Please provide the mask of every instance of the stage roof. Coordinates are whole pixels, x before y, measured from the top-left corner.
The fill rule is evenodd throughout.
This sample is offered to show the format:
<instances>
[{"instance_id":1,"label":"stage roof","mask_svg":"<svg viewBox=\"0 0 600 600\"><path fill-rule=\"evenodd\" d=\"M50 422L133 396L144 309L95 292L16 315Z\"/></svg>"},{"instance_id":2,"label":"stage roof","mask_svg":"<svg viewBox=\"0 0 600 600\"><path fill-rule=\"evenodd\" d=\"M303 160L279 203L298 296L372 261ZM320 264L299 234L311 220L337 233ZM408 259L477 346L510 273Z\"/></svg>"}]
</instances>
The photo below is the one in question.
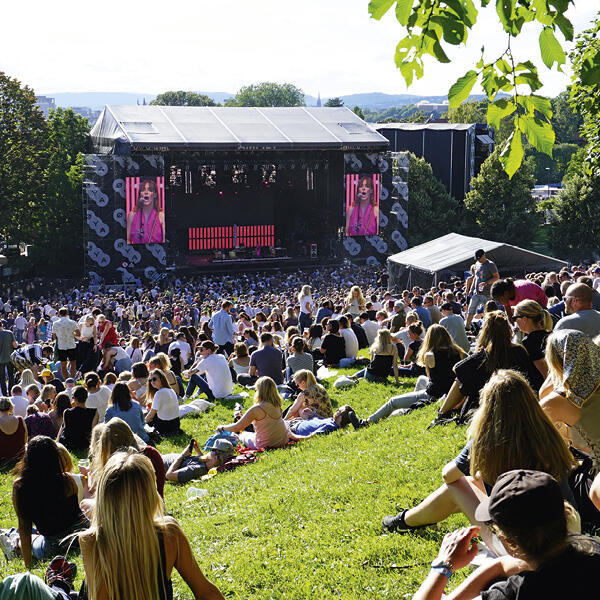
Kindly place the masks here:
<instances>
[{"instance_id":1,"label":"stage roof","mask_svg":"<svg viewBox=\"0 0 600 600\"><path fill-rule=\"evenodd\" d=\"M389 257L387 262L391 277L395 281L396 285L410 281L415 285L423 285L428 286L447 277L450 273L461 274L473 264L475 251L480 248L485 250L487 258L496 264L502 276L549 270L558 270L569 265L564 261L505 243L464 236L456 233L451 233Z\"/></svg>"},{"instance_id":2,"label":"stage roof","mask_svg":"<svg viewBox=\"0 0 600 600\"><path fill-rule=\"evenodd\" d=\"M461 131L468 130L475 126L475 124L459 123L417 123L395 122L390 123L373 123L372 125L376 130L385 129L392 129L408 131L433 130L450 130Z\"/></svg>"},{"instance_id":3,"label":"stage roof","mask_svg":"<svg viewBox=\"0 0 600 600\"><path fill-rule=\"evenodd\" d=\"M94 152L124 154L132 151L180 149L201 150L231 150L292 149L385 150L388 146L387 140L346 107L207 107L153 106L110 106L106 105L90 133Z\"/></svg>"}]
</instances>

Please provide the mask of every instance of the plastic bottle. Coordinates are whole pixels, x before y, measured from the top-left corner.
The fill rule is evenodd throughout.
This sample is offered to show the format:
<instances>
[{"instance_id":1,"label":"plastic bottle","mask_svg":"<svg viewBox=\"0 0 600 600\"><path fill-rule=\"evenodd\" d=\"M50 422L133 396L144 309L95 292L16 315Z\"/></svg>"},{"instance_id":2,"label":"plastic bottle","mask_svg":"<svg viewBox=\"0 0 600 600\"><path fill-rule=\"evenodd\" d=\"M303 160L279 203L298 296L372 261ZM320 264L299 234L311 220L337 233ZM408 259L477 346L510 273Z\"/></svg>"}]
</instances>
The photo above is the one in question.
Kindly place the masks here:
<instances>
[{"instance_id":1,"label":"plastic bottle","mask_svg":"<svg viewBox=\"0 0 600 600\"><path fill-rule=\"evenodd\" d=\"M209 492L208 491L207 489L198 488L193 486L188 488L186 494L188 499L198 498L200 497L207 496Z\"/></svg>"}]
</instances>

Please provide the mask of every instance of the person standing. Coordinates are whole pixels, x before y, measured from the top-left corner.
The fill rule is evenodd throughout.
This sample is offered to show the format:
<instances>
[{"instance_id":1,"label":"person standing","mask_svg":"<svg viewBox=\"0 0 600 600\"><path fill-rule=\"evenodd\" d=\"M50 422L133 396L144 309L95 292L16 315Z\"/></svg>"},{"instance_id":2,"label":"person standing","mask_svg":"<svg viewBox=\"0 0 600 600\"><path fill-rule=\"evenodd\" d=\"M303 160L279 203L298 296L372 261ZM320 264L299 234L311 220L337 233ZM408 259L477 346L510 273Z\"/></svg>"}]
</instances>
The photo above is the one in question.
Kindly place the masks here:
<instances>
[{"instance_id":1,"label":"person standing","mask_svg":"<svg viewBox=\"0 0 600 600\"><path fill-rule=\"evenodd\" d=\"M68 310L65 306L59 309L59 319L53 323L53 339L57 339L57 348L63 379L70 377L74 378L76 373L77 345L76 336L80 335L77 323L68 317Z\"/></svg>"},{"instance_id":2,"label":"person standing","mask_svg":"<svg viewBox=\"0 0 600 600\"><path fill-rule=\"evenodd\" d=\"M11 359L12 352L18 347L17 343L12 332L4 329L2 320L0 320L0 388L3 396L7 396L14 383L14 368Z\"/></svg>"},{"instance_id":3,"label":"person standing","mask_svg":"<svg viewBox=\"0 0 600 600\"><path fill-rule=\"evenodd\" d=\"M234 351L234 328L232 319L230 313L233 303L227 300L222 303L221 310L215 313L209 323L209 327L213 330L213 342L222 349L225 356L229 356Z\"/></svg>"},{"instance_id":4,"label":"person standing","mask_svg":"<svg viewBox=\"0 0 600 600\"><path fill-rule=\"evenodd\" d=\"M492 284L499 280L499 275L497 267L493 262L488 260L483 249L478 249L475 254L474 276L472 290L472 296L468 308L467 320L465 325L468 330L479 306L486 303L490 298Z\"/></svg>"},{"instance_id":5,"label":"person standing","mask_svg":"<svg viewBox=\"0 0 600 600\"><path fill-rule=\"evenodd\" d=\"M311 295L311 286L305 284L298 295L298 302L300 307L299 322L299 329L301 334L305 328L309 328L312 324L312 317L313 303Z\"/></svg>"}]
</instances>

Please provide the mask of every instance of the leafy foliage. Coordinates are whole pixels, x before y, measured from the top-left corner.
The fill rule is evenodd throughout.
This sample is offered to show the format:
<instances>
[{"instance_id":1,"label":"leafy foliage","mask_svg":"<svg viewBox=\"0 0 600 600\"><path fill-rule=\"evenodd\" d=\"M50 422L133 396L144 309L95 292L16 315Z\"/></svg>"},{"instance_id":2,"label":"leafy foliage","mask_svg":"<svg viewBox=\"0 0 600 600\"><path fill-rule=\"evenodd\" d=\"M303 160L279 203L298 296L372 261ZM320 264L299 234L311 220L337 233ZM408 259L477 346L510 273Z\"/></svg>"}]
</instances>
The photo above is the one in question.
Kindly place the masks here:
<instances>
[{"instance_id":1,"label":"leafy foliage","mask_svg":"<svg viewBox=\"0 0 600 600\"><path fill-rule=\"evenodd\" d=\"M408 105L389 108L382 110L374 110L366 108L362 109L367 121L383 123L388 122L408 122L412 115L418 112L423 114L423 121L426 118L424 114L417 109L416 105L412 104Z\"/></svg>"},{"instance_id":2,"label":"leafy foliage","mask_svg":"<svg viewBox=\"0 0 600 600\"><path fill-rule=\"evenodd\" d=\"M408 212L408 219L411 224L408 231L407 238L409 247L426 242L456 230L461 211L460 204L449 194L441 181L433 175L431 165L422 158L409 154L408 187L409 191Z\"/></svg>"},{"instance_id":3,"label":"leafy foliage","mask_svg":"<svg viewBox=\"0 0 600 600\"><path fill-rule=\"evenodd\" d=\"M580 148L577 144L560 143L555 145L552 158L536 150L532 147L526 148L525 158L532 157L533 165L533 173L536 183L545 185L548 181L551 183L560 183L566 175L569 164L572 157Z\"/></svg>"},{"instance_id":4,"label":"leafy foliage","mask_svg":"<svg viewBox=\"0 0 600 600\"><path fill-rule=\"evenodd\" d=\"M600 212L598 208L600 201L600 180L595 176L581 172L567 178L565 187L553 202L554 217L549 238L552 249L562 258L576 261L596 255L600 246Z\"/></svg>"},{"instance_id":5,"label":"leafy foliage","mask_svg":"<svg viewBox=\"0 0 600 600\"><path fill-rule=\"evenodd\" d=\"M533 239L541 220L540 214L537 212L535 200L531 197L531 190L534 186L533 167L530 160L524 162L511 180L503 168L499 151L495 150L484 162L478 175L471 180L471 191L465 196L465 205L473 216L478 227L478 233L487 239L503 241L526 247ZM520 140L518 136L511 141Z\"/></svg>"},{"instance_id":6,"label":"leafy foliage","mask_svg":"<svg viewBox=\"0 0 600 600\"><path fill-rule=\"evenodd\" d=\"M220 106L213 99L206 95L188 91L168 91L158 95L155 99L150 102L151 105L174 106Z\"/></svg>"},{"instance_id":7,"label":"leafy foliage","mask_svg":"<svg viewBox=\"0 0 600 600\"><path fill-rule=\"evenodd\" d=\"M365 118L365 116L361 107L357 106L355 106L352 110L358 117L364 120Z\"/></svg>"},{"instance_id":8,"label":"leafy foliage","mask_svg":"<svg viewBox=\"0 0 600 600\"><path fill-rule=\"evenodd\" d=\"M340 107L344 106L344 102L341 98L337 97L333 97L335 98L330 98L325 102L324 106L327 107Z\"/></svg>"},{"instance_id":9,"label":"leafy foliage","mask_svg":"<svg viewBox=\"0 0 600 600\"><path fill-rule=\"evenodd\" d=\"M242 87L233 98L226 100L225 106L243 106L274 107L285 106L289 107L305 105L304 98L304 93L302 90L290 83L280 84L269 82L251 85Z\"/></svg>"},{"instance_id":10,"label":"leafy foliage","mask_svg":"<svg viewBox=\"0 0 600 600\"><path fill-rule=\"evenodd\" d=\"M541 59L547 67L561 70L567 59L557 36L558 31L565 40L573 40L573 28L565 13L570 3L566 0L496 0L497 16L507 36L507 47L501 55L491 60L485 58L484 47L479 61L453 84L448 93L450 108L455 108L468 98L476 82L480 82L490 102L487 113L488 123L497 127L503 119L513 118L512 134L506 138L499 156L506 172L512 177L523 161L525 140L538 150L552 156L555 135L550 122L552 115L550 101L534 93L542 86L536 66L531 60L519 61L511 50L511 39L519 36L525 23L536 23L541 26L539 41ZM443 63L450 62L443 45L467 45L468 34L477 22L478 14L475 0L369 0L369 13L378 20L396 4L396 18L407 34L397 45L395 61L408 86L424 75L424 57L428 55ZM511 94L510 99L497 98L500 91ZM478 0L481 7L487 6L490 0Z\"/></svg>"},{"instance_id":11,"label":"leafy foliage","mask_svg":"<svg viewBox=\"0 0 600 600\"><path fill-rule=\"evenodd\" d=\"M596 174L600 173L600 18L600 12L593 27L580 34L575 48L571 56L573 71L573 82L570 99L572 107L580 113L583 119L583 125L581 132L587 143L587 151L586 160L590 170Z\"/></svg>"}]
</instances>

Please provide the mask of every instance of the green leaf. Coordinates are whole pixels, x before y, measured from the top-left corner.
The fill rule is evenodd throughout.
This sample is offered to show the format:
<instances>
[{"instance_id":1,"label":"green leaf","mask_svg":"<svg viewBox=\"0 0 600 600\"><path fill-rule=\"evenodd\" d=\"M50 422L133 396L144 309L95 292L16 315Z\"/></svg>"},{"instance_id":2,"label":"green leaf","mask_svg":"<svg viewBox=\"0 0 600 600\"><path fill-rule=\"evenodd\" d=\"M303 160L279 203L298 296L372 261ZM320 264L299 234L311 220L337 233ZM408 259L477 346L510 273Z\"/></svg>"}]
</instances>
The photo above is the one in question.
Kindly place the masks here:
<instances>
[{"instance_id":1,"label":"green leaf","mask_svg":"<svg viewBox=\"0 0 600 600\"><path fill-rule=\"evenodd\" d=\"M589 85L596 85L600 83L600 52L597 55L582 62L580 69L580 78L582 85L588 86Z\"/></svg>"},{"instance_id":2,"label":"green leaf","mask_svg":"<svg viewBox=\"0 0 600 600\"><path fill-rule=\"evenodd\" d=\"M515 85L528 85L532 92L537 90L541 88L542 84L539 79L537 73L533 73L523 73L515 77Z\"/></svg>"},{"instance_id":3,"label":"green leaf","mask_svg":"<svg viewBox=\"0 0 600 600\"><path fill-rule=\"evenodd\" d=\"M540 50L542 59L545 64L550 70L553 66L556 62L558 70L561 70L561 65L566 63L566 55L559 42L556 38L553 31L550 27L544 27L540 34L539 39Z\"/></svg>"},{"instance_id":4,"label":"green leaf","mask_svg":"<svg viewBox=\"0 0 600 600\"><path fill-rule=\"evenodd\" d=\"M482 86L487 95L488 99L493 100L499 90L500 86L497 75L495 71L491 65L487 65L483 72L482 79Z\"/></svg>"},{"instance_id":5,"label":"green leaf","mask_svg":"<svg viewBox=\"0 0 600 600\"><path fill-rule=\"evenodd\" d=\"M507 61L502 58L500 58L495 63L502 73L507 74L511 73L511 68L508 63Z\"/></svg>"},{"instance_id":6,"label":"green leaf","mask_svg":"<svg viewBox=\"0 0 600 600\"><path fill-rule=\"evenodd\" d=\"M514 103L505 99L500 99L487 105L487 120L490 126L498 128L500 127L500 121L504 118L515 112L516 108Z\"/></svg>"},{"instance_id":7,"label":"green leaf","mask_svg":"<svg viewBox=\"0 0 600 600\"><path fill-rule=\"evenodd\" d=\"M572 41L574 35L573 26L570 20L566 18L563 14L557 14L554 19L555 24L558 26L561 32L567 41Z\"/></svg>"},{"instance_id":8,"label":"green leaf","mask_svg":"<svg viewBox=\"0 0 600 600\"><path fill-rule=\"evenodd\" d=\"M510 23L513 17L514 6L515 0L496 0L496 11L504 28L508 32L510 29Z\"/></svg>"},{"instance_id":9,"label":"green leaf","mask_svg":"<svg viewBox=\"0 0 600 600\"><path fill-rule=\"evenodd\" d=\"M368 7L368 11L372 18L379 20L381 19L383 15L387 12L396 1L397 0L370 0ZM411 6L413 1L409 0ZM401 23L404 25L406 23Z\"/></svg>"},{"instance_id":10,"label":"green leaf","mask_svg":"<svg viewBox=\"0 0 600 600\"><path fill-rule=\"evenodd\" d=\"M441 15L435 16L430 19L433 22L438 24L442 27L443 37L445 41L453 45L458 45L465 41L467 33L465 25L455 17L450 17L451 13L446 12Z\"/></svg>"},{"instance_id":11,"label":"green leaf","mask_svg":"<svg viewBox=\"0 0 600 600\"><path fill-rule=\"evenodd\" d=\"M470 70L463 76L456 81L451 87L448 93L449 107L451 108L455 108L460 105L463 101L467 99L477 79L477 72L473 70Z\"/></svg>"},{"instance_id":12,"label":"green leaf","mask_svg":"<svg viewBox=\"0 0 600 600\"><path fill-rule=\"evenodd\" d=\"M516 128L515 129L507 141L501 154L500 155L500 159L509 178L511 178L521 165L524 155L522 140L520 131Z\"/></svg>"},{"instance_id":13,"label":"green leaf","mask_svg":"<svg viewBox=\"0 0 600 600\"><path fill-rule=\"evenodd\" d=\"M397 0L396 7L396 17L400 24L407 27L409 17L411 13L412 8L413 0Z\"/></svg>"},{"instance_id":14,"label":"green leaf","mask_svg":"<svg viewBox=\"0 0 600 600\"><path fill-rule=\"evenodd\" d=\"M550 99L532 94L531 95L518 96L518 101L521 106L523 106L528 113L533 115L537 111L541 113L548 121L552 116L552 105Z\"/></svg>"},{"instance_id":15,"label":"green leaf","mask_svg":"<svg viewBox=\"0 0 600 600\"><path fill-rule=\"evenodd\" d=\"M441 63L450 63L450 60L444 51L438 40L433 45L432 52L436 59Z\"/></svg>"},{"instance_id":16,"label":"green leaf","mask_svg":"<svg viewBox=\"0 0 600 600\"><path fill-rule=\"evenodd\" d=\"M546 153L551 157L555 138L555 133L550 123L541 120L536 117L529 115L525 115L520 117L523 127L524 132L530 144L535 147L538 151Z\"/></svg>"}]
</instances>

